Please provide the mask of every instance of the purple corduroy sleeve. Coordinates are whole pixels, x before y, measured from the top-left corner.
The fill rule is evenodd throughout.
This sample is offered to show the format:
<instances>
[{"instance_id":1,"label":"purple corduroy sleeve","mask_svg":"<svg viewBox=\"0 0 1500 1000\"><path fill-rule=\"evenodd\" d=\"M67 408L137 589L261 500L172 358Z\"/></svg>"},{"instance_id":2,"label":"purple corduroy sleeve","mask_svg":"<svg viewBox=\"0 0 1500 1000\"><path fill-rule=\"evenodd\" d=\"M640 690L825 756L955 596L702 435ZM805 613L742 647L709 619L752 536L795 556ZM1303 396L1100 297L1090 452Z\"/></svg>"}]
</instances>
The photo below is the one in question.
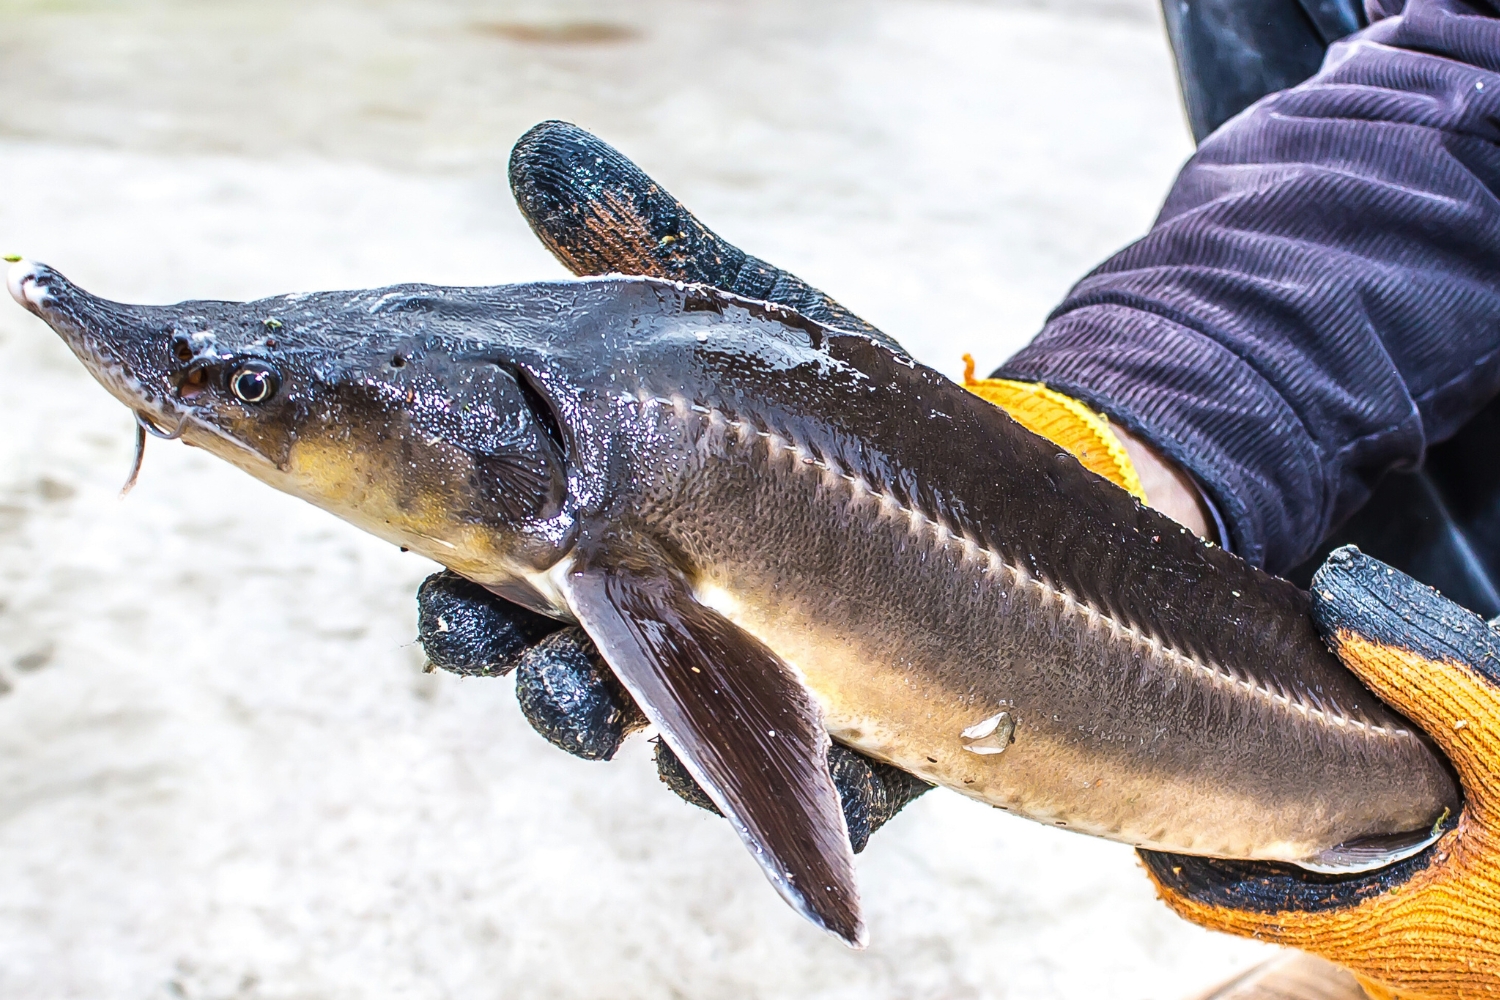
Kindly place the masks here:
<instances>
[{"instance_id":1,"label":"purple corduroy sleeve","mask_svg":"<svg viewBox=\"0 0 1500 1000\"><path fill-rule=\"evenodd\" d=\"M1497 10L1446 0L1410 0L1400 13L1373 7L1371 27L1332 47L1320 73L1300 86L1266 97L1214 133L1182 170L1151 232L1079 281L1033 341L995 373L1001 377L1039 381L1089 402L1153 442L1201 482L1228 524L1232 549L1275 572L1295 565L1362 503L1385 471L1420 464L1426 447L1451 435L1500 390L1500 19Z\"/></svg>"}]
</instances>

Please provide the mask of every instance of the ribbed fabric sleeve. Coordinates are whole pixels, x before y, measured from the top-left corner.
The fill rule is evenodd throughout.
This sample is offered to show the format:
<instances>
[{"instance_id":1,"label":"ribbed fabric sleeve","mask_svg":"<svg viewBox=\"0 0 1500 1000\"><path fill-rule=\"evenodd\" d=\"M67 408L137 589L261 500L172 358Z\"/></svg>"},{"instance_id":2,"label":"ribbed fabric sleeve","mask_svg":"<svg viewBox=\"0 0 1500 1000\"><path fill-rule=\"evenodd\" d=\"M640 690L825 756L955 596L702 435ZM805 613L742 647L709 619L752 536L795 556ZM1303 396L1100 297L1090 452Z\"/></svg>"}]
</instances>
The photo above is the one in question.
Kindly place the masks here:
<instances>
[{"instance_id":1,"label":"ribbed fabric sleeve","mask_svg":"<svg viewBox=\"0 0 1500 1000\"><path fill-rule=\"evenodd\" d=\"M1293 567L1362 502L1386 470L1420 464L1426 447L1451 435L1500 389L1500 11L1446 0L1410 0L1400 15L1388 16L1393 0L1368 3L1375 24L1332 48L1318 76L1257 103L1210 136L1181 172L1151 232L1078 282L1035 339L995 373L996 377L1037 381L1086 401L1149 439L1198 478L1226 519L1234 551L1274 571Z\"/></svg>"}]
</instances>

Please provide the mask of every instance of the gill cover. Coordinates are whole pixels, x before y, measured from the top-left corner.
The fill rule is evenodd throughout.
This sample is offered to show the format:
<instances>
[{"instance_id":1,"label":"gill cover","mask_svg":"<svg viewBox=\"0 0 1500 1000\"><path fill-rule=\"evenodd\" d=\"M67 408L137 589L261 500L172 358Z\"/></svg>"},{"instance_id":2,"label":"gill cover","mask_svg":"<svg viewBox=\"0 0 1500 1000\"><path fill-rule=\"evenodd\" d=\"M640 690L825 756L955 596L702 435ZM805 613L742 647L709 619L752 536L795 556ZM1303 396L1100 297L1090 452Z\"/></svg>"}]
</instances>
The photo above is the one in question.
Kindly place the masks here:
<instances>
[{"instance_id":1,"label":"gill cover","mask_svg":"<svg viewBox=\"0 0 1500 1000\"><path fill-rule=\"evenodd\" d=\"M481 508L495 511L511 524L547 519L558 513L565 499L566 487L563 441L544 398L525 381L525 374L494 362L459 357L446 366L426 369L413 379L397 408L406 411L421 440L437 440L460 448L472 460L471 485ZM446 378L442 367L452 368Z\"/></svg>"}]
</instances>

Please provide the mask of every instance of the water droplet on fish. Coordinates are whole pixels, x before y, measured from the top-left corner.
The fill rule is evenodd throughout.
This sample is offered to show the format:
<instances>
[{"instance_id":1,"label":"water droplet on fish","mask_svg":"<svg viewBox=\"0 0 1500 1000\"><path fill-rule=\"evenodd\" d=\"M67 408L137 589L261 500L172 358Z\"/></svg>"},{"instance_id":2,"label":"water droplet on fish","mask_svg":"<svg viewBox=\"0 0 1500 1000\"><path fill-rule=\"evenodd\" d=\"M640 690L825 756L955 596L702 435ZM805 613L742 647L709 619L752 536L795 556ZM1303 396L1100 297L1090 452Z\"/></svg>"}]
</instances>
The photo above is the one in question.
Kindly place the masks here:
<instances>
[{"instance_id":1,"label":"water droplet on fish","mask_svg":"<svg viewBox=\"0 0 1500 1000\"><path fill-rule=\"evenodd\" d=\"M708 332L701 331L695 334L695 339L700 343L706 343L709 338Z\"/></svg>"},{"instance_id":2,"label":"water droplet on fish","mask_svg":"<svg viewBox=\"0 0 1500 1000\"><path fill-rule=\"evenodd\" d=\"M1002 753L1012 741L1015 727L1014 720L1008 712L1003 711L963 730L961 734L964 749L979 755L990 755Z\"/></svg>"}]
</instances>

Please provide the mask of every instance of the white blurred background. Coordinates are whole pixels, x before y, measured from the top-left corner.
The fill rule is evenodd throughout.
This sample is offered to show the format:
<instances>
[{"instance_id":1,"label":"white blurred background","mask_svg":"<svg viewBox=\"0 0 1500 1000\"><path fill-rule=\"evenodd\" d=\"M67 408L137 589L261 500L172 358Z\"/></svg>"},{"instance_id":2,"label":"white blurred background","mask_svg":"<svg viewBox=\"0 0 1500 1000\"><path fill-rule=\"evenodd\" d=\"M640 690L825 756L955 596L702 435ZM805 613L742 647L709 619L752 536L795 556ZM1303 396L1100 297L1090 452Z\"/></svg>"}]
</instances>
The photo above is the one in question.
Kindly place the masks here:
<instances>
[{"instance_id":1,"label":"white blurred background","mask_svg":"<svg viewBox=\"0 0 1500 1000\"><path fill-rule=\"evenodd\" d=\"M532 734L514 705L510 682L424 674L415 636L414 587L432 568L189 449L153 441L139 488L123 503L114 496L129 467L132 422L37 320L0 302L0 998L84 998L691 998L1178 998L1264 958L1267 949L1195 930L1162 908L1129 849L1029 824L938 790L898 817L859 859L873 945L856 954L811 929L780 902L726 826L662 789L639 737L611 764L577 762ZM135 302L230 297L409 281L486 284L562 275L513 209L503 174L511 142L539 119L568 118L619 146L726 237L820 286L954 376L968 350L986 372L1028 339L1074 279L1145 229L1190 145L1154 0L827 0L566 2L0 0L0 250L47 261L93 292Z\"/></svg>"}]
</instances>

